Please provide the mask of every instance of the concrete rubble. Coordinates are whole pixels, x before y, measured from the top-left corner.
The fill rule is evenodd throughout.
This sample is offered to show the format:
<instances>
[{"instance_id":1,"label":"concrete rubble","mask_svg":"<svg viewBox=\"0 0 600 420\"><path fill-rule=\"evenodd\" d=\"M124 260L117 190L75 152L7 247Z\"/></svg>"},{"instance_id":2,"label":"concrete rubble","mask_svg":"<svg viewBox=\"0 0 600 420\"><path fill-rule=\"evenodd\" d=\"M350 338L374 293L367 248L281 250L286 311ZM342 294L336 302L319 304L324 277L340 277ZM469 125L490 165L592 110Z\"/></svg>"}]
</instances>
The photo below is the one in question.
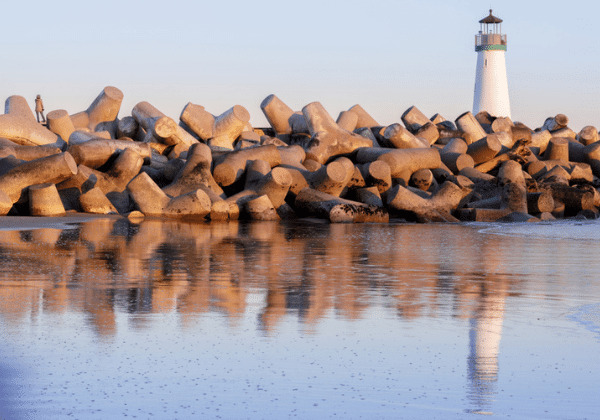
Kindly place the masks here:
<instances>
[{"instance_id":1,"label":"concrete rubble","mask_svg":"<svg viewBox=\"0 0 600 420\"><path fill-rule=\"evenodd\" d=\"M586 126L577 133L569 127L569 118L562 113L546 119L539 128L532 129L521 123L483 113L465 112L452 122L437 114L429 118L414 105L402 113L399 121L383 127L358 104L340 112L336 121L319 102L312 102L296 112L275 95L266 96L260 106L271 127L255 128L250 125L250 114L242 105L235 105L221 114L213 115L201 105L185 104L178 122L147 102L139 102L128 115L118 118L124 93L110 86L103 89L87 110L71 115L64 109L50 111L45 125L37 123L26 99L20 96L10 96L5 103L5 114L0 116L0 215L62 216L71 212L102 214L116 213L138 220L142 217L182 218L209 221L317 218L334 222L366 222L385 223L390 221L447 222L535 221L562 218L598 218L600 205L600 136L595 126Z\"/></svg>"}]
</instances>

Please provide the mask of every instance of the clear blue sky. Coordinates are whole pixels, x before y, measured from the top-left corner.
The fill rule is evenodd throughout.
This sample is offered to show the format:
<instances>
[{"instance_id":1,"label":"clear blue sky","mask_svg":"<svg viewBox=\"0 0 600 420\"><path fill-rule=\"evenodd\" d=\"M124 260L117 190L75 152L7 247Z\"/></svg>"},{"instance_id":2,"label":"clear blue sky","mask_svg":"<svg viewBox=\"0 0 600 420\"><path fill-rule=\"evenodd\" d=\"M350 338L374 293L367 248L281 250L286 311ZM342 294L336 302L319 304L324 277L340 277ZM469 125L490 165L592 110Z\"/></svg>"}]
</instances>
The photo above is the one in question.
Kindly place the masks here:
<instances>
[{"instance_id":1,"label":"clear blue sky","mask_svg":"<svg viewBox=\"0 0 600 420\"><path fill-rule=\"evenodd\" d=\"M72 113L85 109L106 84L120 88L125 94L120 116L129 115L136 102L146 100L174 118L188 101L203 105L215 115L238 103L248 108L255 126L267 124L259 107L261 100L272 92L297 111L311 101L320 101L334 117L358 102L382 124L397 122L405 109L414 104L429 116L439 112L451 120L472 107L476 57L472 41L479 28L478 20L486 16L491 5L495 14L504 20L503 30L508 36L507 66L513 118L536 128L548 117L560 112L567 114L575 131L588 124L600 127L600 43L597 29L600 3L585 1L513 1L491 2L472 1L306 0L294 2L264 0L216 2L193 1L45 1L11 2L3 5L0 77L0 96L23 95L32 102L36 93L42 94L47 110L63 108Z\"/></svg>"}]
</instances>

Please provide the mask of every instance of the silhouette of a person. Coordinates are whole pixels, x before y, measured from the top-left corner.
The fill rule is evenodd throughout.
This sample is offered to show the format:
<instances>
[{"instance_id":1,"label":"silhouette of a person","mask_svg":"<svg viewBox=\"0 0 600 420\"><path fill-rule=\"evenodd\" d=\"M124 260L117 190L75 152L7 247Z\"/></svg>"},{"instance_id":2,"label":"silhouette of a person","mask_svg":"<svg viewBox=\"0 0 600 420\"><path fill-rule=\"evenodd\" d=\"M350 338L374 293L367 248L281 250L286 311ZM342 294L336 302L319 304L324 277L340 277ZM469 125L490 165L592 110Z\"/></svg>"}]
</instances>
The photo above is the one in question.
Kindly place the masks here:
<instances>
[{"instance_id":1,"label":"silhouette of a person","mask_svg":"<svg viewBox=\"0 0 600 420\"><path fill-rule=\"evenodd\" d=\"M39 94L36 96L35 103L35 109L37 121L39 124L40 120L40 116L43 123L47 122L46 121L46 120L43 113L44 109L43 103L40 95Z\"/></svg>"}]
</instances>

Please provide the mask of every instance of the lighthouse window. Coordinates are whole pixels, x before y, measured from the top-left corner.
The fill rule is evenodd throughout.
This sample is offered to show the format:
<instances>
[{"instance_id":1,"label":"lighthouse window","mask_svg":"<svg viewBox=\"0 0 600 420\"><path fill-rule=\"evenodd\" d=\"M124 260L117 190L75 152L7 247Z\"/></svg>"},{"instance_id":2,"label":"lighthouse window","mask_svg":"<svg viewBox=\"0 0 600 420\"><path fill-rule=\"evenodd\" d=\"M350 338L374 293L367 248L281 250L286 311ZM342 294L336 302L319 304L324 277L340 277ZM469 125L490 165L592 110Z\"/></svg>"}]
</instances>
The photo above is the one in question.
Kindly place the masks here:
<instances>
[{"instance_id":1,"label":"lighthouse window","mask_svg":"<svg viewBox=\"0 0 600 420\"><path fill-rule=\"evenodd\" d=\"M487 66L487 59L485 59L485 61L484 65Z\"/></svg>"}]
</instances>

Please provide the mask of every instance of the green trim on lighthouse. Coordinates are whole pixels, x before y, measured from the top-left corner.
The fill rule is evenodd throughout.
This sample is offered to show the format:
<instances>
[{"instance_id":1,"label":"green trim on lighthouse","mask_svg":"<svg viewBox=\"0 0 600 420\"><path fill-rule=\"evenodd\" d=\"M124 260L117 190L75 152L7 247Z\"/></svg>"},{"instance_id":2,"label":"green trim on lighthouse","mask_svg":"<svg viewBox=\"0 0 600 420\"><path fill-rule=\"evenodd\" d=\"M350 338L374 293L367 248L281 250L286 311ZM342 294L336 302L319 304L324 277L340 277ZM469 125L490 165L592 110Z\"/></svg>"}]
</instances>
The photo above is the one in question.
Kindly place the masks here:
<instances>
[{"instance_id":1,"label":"green trim on lighthouse","mask_svg":"<svg viewBox=\"0 0 600 420\"><path fill-rule=\"evenodd\" d=\"M475 47L475 52L481 51L498 50L503 51L507 51L507 47L506 45L496 44L492 44L490 45L480 45Z\"/></svg>"}]
</instances>

